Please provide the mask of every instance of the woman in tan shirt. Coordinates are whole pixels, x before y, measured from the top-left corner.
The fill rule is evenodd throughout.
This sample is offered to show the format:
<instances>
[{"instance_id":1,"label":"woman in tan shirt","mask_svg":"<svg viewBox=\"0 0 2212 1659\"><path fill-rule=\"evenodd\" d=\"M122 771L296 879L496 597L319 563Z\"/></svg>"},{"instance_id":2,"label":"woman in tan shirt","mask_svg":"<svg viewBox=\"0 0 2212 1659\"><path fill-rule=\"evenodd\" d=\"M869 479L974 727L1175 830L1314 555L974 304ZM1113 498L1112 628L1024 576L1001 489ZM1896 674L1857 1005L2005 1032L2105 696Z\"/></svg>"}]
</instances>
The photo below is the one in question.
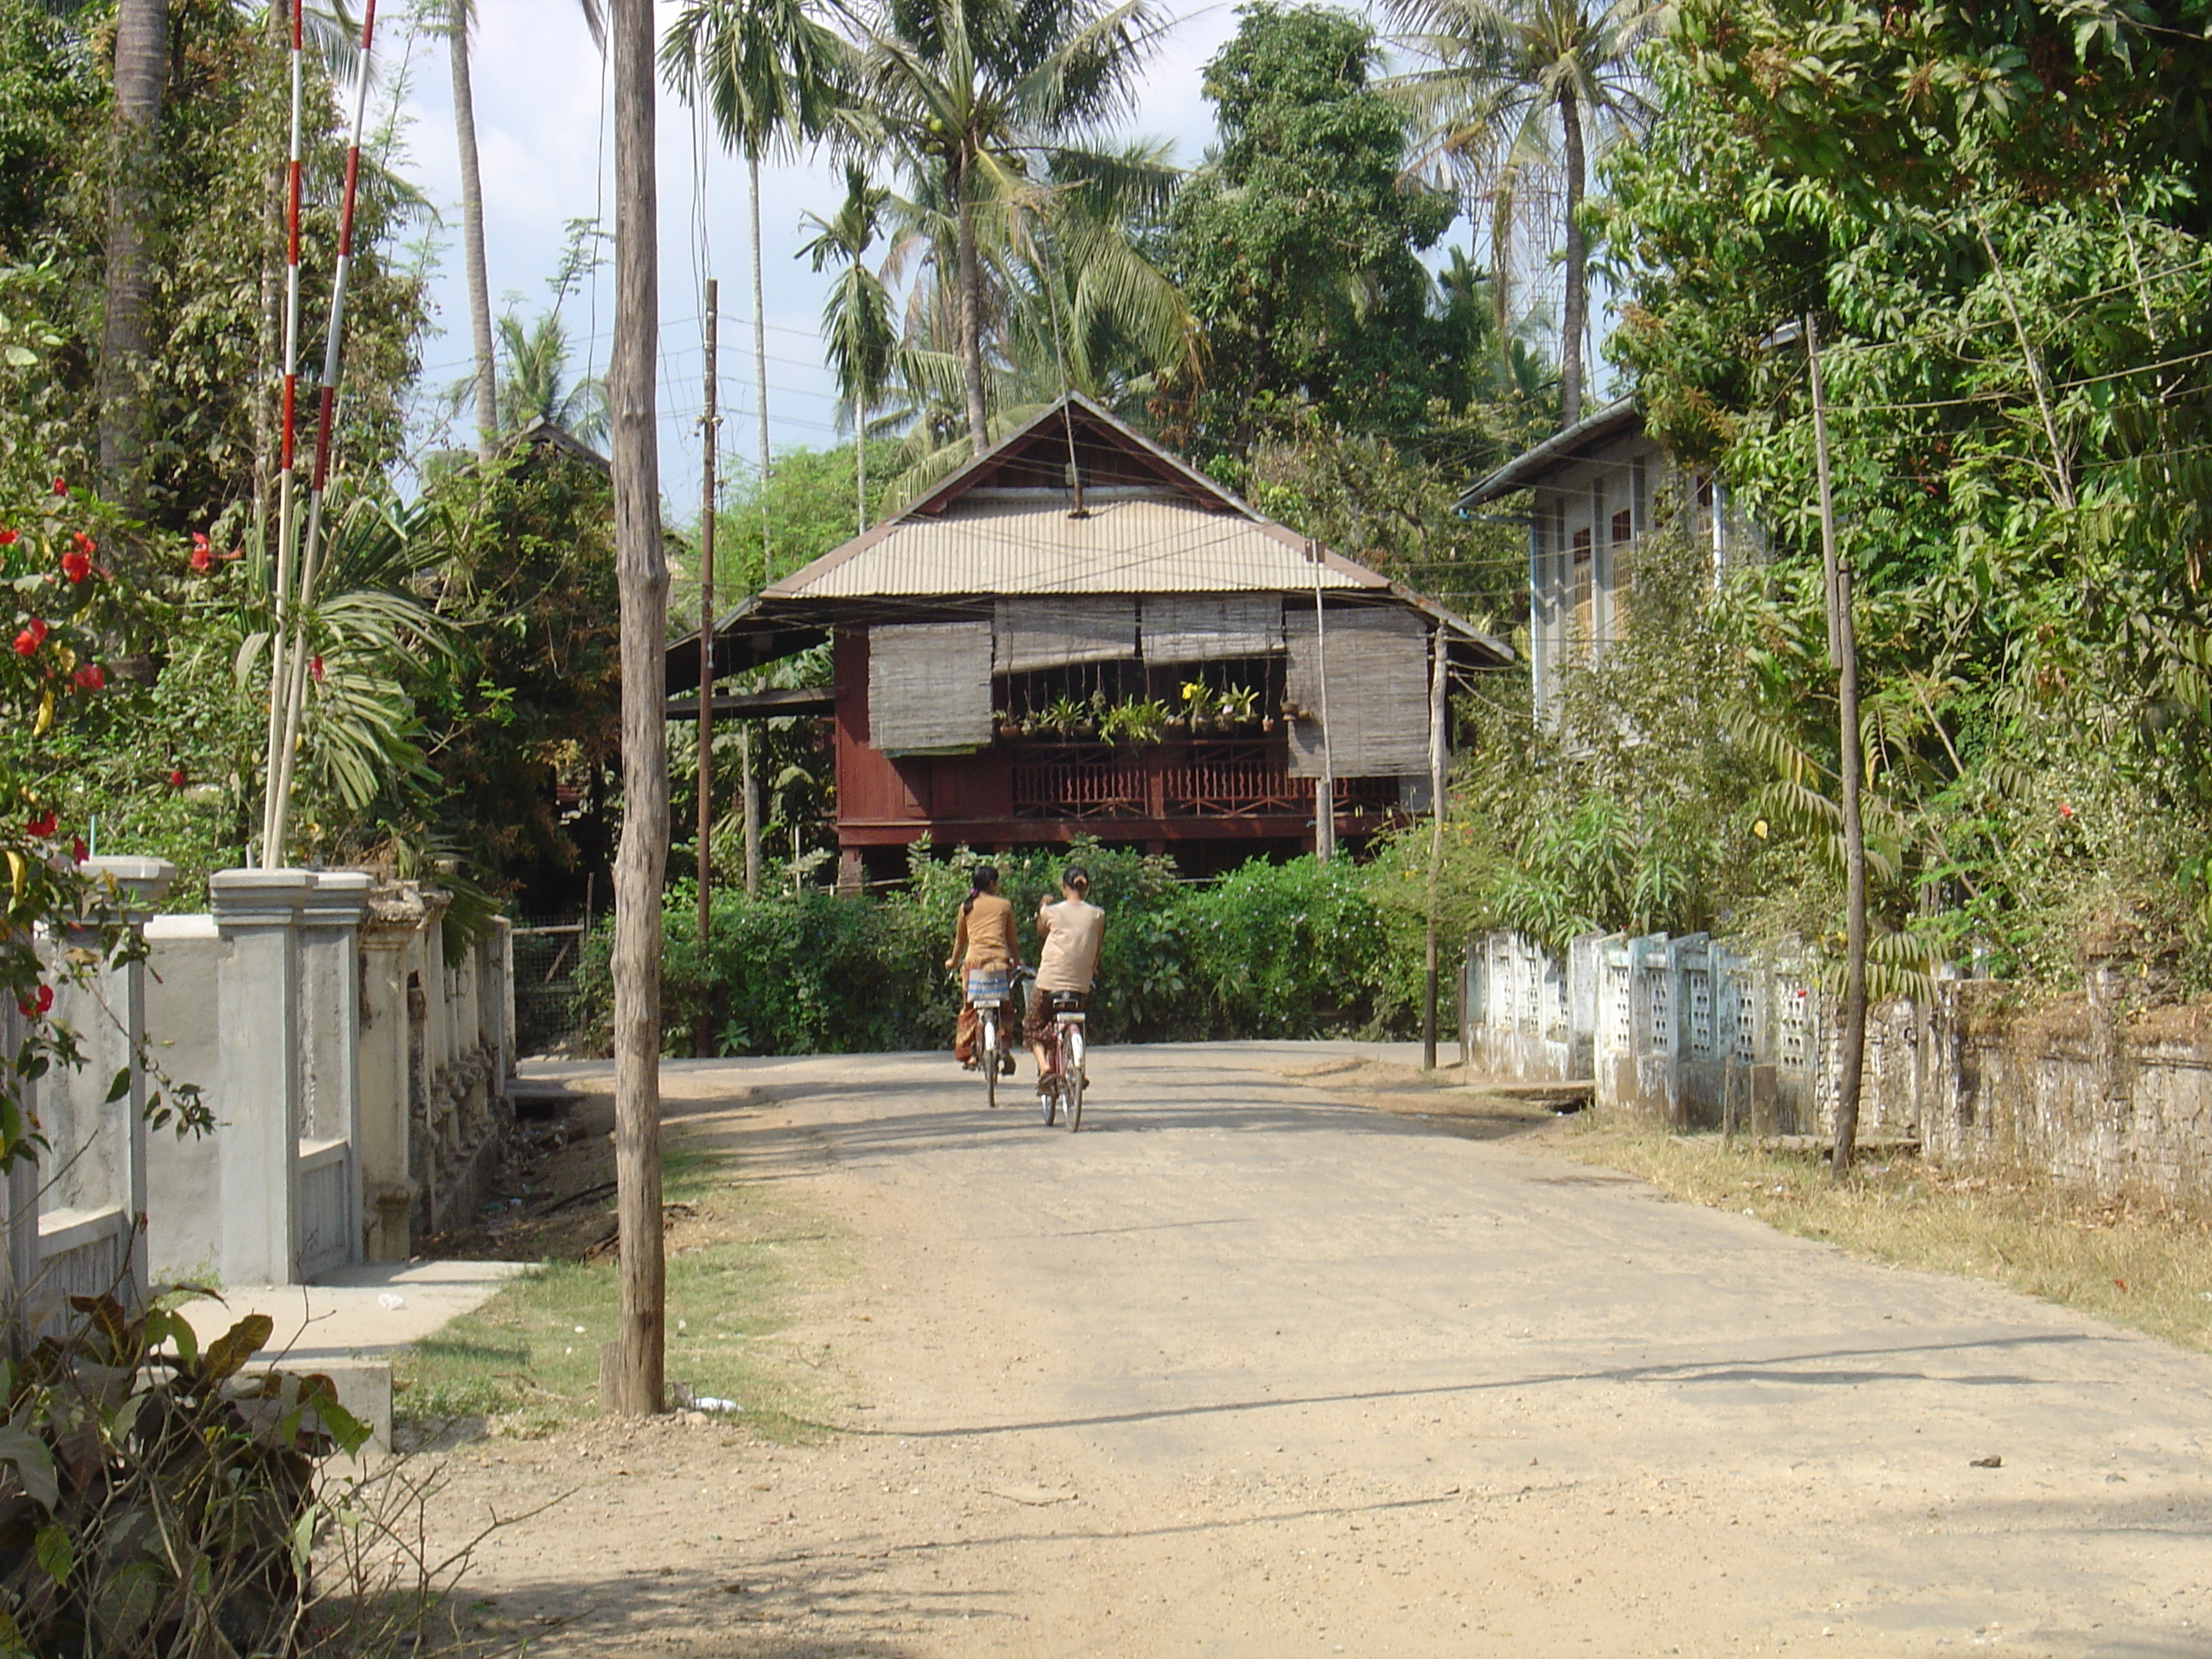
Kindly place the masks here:
<instances>
[{"instance_id":1,"label":"woman in tan shirt","mask_svg":"<svg viewBox=\"0 0 2212 1659\"><path fill-rule=\"evenodd\" d=\"M948 969L957 966L963 974L963 1001L956 1026L955 1054L963 1066L977 1065L975 1053L980 1030L978 1013L964 994L968 974L979 971L1009 972L1018 961L1012 903L999 894L1000 873L994 866L984 864L975 868L973 888L960 908ZM1010 1074L1014 1067L1011 1050L1001 1056L1002 1072Z\"/></svg>"}]
</instances>

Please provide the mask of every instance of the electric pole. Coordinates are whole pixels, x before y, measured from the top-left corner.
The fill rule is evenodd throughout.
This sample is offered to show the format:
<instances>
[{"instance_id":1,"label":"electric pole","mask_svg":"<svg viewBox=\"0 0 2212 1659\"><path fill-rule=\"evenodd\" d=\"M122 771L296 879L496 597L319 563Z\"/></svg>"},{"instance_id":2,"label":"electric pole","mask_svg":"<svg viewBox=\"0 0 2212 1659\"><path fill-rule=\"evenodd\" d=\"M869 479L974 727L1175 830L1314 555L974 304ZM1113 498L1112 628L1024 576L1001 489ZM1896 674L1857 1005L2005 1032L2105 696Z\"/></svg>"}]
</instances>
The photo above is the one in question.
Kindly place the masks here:
<instances>
[{"instance_id":1,"label":"electric pole","mask_svg":"<svg viewBox=\"0 0 2212 1659\"><path fill-rule=\"evenodd\" d=\"M1814 431L1829 651L1838 678L1839 793L1845 857L1846 972L1839 1048L1834 1138L1831 1155L1831 1178L1842 1177L1852 1166L1861 1097L1867 1013L1867 921L1866 856L1861 799L1863 761L1859 726L1859 692L1850 572L1840 559L1836 543L1825 400L1815 319L1809 311L1804 317Z\"/></svg>"}]
</instances>

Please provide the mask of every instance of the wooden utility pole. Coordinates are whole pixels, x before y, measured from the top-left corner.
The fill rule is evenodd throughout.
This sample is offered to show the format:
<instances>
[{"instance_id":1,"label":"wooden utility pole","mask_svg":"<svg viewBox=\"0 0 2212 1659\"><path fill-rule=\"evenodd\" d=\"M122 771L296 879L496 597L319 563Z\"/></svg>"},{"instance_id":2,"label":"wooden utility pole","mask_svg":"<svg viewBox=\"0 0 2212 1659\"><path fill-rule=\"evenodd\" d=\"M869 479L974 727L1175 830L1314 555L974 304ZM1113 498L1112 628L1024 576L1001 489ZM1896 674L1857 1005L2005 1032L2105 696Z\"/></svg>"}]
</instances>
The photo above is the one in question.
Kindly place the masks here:
<instances>
[{"instance_id":1,"label":"wooden utility pole","mask_svg":"<svg viewBox=\"0 0 2212 1659\"><path fill-rule=\"evenodd\" d=\"M762 544L761 584L764 588L773 579L772 509L769 489L772 460L769 432L758 155L749 155L757 414L757 465ZM741 800L744 890L749 896L758 896L762 866L762 819L754 727L750 721L741 726Z\"/></svg>"},{"instance_id":2,"label":"wooden utility pole","mask_svg":"<svg viewBox=\"0 0 2212 1659\"><path fill-rule=\"evenodd\" d=\"M1333 757L1328 719L1325 628L1322 574L1325 557L1319 544L1309 538L1306 552L1313 566L1316 629L1316 680L1322 743L1322 769L1316 785L1315 855L1319 862L1333 858L1335 848Z\"/></svg>"},{"instance_id":3,"label":"wooden utility pole","mask_svg":"<svg viewBox=\"0 0 2212 1659\"><path fill-rule=\"evenodd\" d=\"M1439 992L1439 890L1446 794L1446 740L1449 648L1443 625L1439 622L1432 631L1430 697L1429 761L1431 798L1431 832L1427 876L1425 951L1425 996L1422 1031L1424 1069L1433 1071L1437 1066Z\"/></svg>"},{"instance_id":4,"label":"wooden utility pole","mask_svg":"<svg viewBox=\"0 0 2212 1659\"><path fill-rule=\"evenodd\" d=\"M1836 543L1825 402L1815 319L1808 311L1804 319L1814 430L1825 585L1830 649L1838 681L1839 786L1846 881L1846 975L1839 1048L1834 1137L1831 1156L1831 1177L1839 1178L1850 1170L1854 1158L1861 1095L1867 1013L1867 922L1866 854L1861 806L1862 758L1859 726L1859 693L1850 573L1840 559Z\"/></svg>"},{"instance_id":5,"label":"wooden utility pole","mask_svg":"<svg viewBox=\"0 0 2212 1659\"><path fill-rule=\"evenodd\" d=\"M698 560L701 585L699 648L699 704L696 727L696 934L702 965L710 934L713 704L714 625L714 542L715 538L718 346L718 282L711 276L706 280L702 439L702 481Z\"/></svg>"},{"instance_id":6,"label":"wooden utility pole","mask_svg":"<svg viewBox=\"0 0 2212 1659\"><path fill-rule=\"evenodd\" d=\"M665 1310L658 1060L660 1044L661 897L669 828L663 661L669 577L659 532L655 360L659 333L655 133L655 36L653 0L611 0L616 149L616 310L607 381L619 599L623 815L615 872L615 921L611 961L620 1297L617 1340L601 1349L601 1405L618 1413L639 1416L664 1409Z\"/></svg>"}]
</instances>

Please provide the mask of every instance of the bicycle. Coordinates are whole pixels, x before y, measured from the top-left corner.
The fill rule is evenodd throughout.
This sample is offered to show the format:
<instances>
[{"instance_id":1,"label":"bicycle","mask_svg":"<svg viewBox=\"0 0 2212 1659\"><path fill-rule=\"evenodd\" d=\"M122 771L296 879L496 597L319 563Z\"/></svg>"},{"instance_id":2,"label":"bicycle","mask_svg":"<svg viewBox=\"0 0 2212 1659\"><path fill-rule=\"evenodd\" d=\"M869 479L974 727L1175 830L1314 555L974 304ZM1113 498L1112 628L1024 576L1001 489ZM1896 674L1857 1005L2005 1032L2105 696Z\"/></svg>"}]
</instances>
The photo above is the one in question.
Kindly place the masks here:
<instances>
[{"instance_id":1,"label":"bicycle","mask_svg":"<svg viewBox=\"0 0 2212 1659\"><path fill-rule=\"evenodd\" d=\"M1046 1041L1046 1052L1054 1063L1048 1073L1039 1080L1042 1116L1046 1126L1051 1127L1062 1107L1069 1132L1079 1131L1085 1089L1087 1045L1086 1015L1079 1006L1082 999L1076 994L1053 991L1054 1020L1051 1035Z\"/></svg>"},{"instance_id":2,"label":"bicycle","mask_svg":"<svg viewBox=\"0 0 2212 1659\"><path fill-rule=\"evenodd\" d=\"M1000 1038L1000 1014L1012 999L1013 975L1017 970L973 970L967 973L965 988L968 1002L976 1010L978 1024L977 1049L986 1084L988 1105L996 1109L996 1091L1002 1068L1011 1069L1010 1060L1013 1051L1002 1046Z\"/></svg>"}]
</instances>

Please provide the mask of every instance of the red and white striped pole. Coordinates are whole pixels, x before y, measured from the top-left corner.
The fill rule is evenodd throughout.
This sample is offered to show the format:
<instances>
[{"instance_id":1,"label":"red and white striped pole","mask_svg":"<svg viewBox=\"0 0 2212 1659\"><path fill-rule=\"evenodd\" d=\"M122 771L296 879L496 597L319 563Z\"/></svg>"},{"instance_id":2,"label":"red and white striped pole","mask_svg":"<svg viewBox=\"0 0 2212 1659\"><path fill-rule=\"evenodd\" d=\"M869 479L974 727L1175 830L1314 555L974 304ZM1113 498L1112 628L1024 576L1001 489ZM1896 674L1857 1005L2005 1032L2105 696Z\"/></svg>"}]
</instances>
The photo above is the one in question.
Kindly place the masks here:
<instances>
[{"instance_id":1,"label":"red and white striped pole","mask_svg":"<svg viewBox=\"0 0 2212 1659\"><path fill-rule=\"evenodd\" d=\"M376 0L366 0L362 28L360 67L353 131L347 156L339 222L339 237L318 406L315 453L308 498L307 527L299 566L282 742L270 823L271 848L282 851L288 823L295 755L308 681L307 617L318 572L321 526L332 443L335 404L341 377L343 331L352 251L361 155L365 132Z\"/></svg>"},{"instance_id":2,"label":"red and white striped pole","mask_svg":"<svg viewBox=\"0 0 2212 1659\"><path fill-rule=\"evenodd\" d=\"M289 600L296 536L294 489L296 392L301 297L300 266L301 200L304 0L291 0L289 26L289 131L286 185L286 278L282 365L277 552L271 593L270 665L263 834L258 863L264 868L282 864L282 841L273 835L278 756L283 730L284 635L291 619Z\"/></svg>"}]
</instances>

